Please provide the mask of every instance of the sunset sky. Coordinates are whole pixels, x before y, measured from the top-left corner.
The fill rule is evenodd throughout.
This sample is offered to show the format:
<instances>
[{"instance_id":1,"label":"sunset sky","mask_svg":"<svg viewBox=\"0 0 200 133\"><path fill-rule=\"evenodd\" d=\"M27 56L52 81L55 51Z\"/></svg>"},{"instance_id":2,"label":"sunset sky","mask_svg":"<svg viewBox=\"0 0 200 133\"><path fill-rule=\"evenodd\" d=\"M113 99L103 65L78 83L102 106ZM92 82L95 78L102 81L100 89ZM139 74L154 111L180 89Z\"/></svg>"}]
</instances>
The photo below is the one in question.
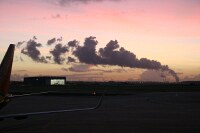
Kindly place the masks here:
<instances>
[{"instance_id":1,"label":"sunset sky","mask_svg":"<svg viewBox=\"0 0 200 133\"><path fill-rule=\"evenodd\" d=\"M163 65L168 65L170 69L176 72L181 81L186 80L200 80L200 0L36 0L32 1L26 0L0 0L0 59L1 61L10 43L16 44L25 41L19 48L16 48L12 73L12 80L20 80L24 76L53 75L58 75L67 76L67 80L96 81L147 81L175 81L172 75L166 72L157 71L146 68L145 69L116 66L111 65L93 64L79 61L75 56L76 62L67 63L67 60L59 64L52 60L47 63L37 62L27 55L21 52L23 48L26 48L27 42L31 39L43 45L37 48L41 53L40 57L52 56L49 51L53 50L57 43L61 43L63 47L70 41L77 40L80 46L84 45L85 39L91 36L95 37L98 42L96 47L97 55L99 48L103 48L112 40L117 40L118 44L126 50L135 54L138 59L145 58L158 61ZM53 44L48 47L47 41L54 38L59 39ZM73 53L67 52L62 55L63 58L71 57Z\"/></svg>"}]
</instances>

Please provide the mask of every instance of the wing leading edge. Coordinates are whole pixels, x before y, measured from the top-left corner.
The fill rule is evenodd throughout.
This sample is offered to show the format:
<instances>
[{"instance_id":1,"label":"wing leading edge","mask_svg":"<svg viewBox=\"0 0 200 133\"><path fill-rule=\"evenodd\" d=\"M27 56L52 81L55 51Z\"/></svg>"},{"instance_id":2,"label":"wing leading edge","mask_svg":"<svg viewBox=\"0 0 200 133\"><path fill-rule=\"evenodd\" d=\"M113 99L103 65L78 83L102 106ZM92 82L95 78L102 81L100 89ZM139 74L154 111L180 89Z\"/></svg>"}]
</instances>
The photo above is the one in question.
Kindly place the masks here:
<instances>
[{"instance_id":1,"label":"wing leading edge","mask_svg":"<svg viewBox=\"0 0 200 133\"><path fill-rule=\"evenodd\" d=\"M97 104L95 106L83 108L71 109L56 110L48 111L38 112L22 113L14 114L2 115L0 116L0 120L4 120L6 118L13 118L18 120L28 118L30 116L42 115L49 114L61 113L68 112L73 112L86 111L93 110L97 109L101 106L104 95L103 93L99 100Z\"/></svg>"}]
</instances>

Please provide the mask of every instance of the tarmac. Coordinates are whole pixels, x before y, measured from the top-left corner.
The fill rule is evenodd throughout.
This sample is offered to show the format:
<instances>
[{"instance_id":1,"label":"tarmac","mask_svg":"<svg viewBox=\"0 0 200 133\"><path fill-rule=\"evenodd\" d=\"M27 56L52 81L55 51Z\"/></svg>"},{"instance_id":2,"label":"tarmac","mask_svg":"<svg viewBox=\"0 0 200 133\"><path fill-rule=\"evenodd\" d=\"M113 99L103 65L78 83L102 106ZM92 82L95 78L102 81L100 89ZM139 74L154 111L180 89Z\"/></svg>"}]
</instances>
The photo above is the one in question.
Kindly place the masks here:
<instances>
[{"instance_id":1,"label":"tarmac","mask_svg":"<svg viewBox=\"0 0 200 133\"><path fill-rule=\"evenodd\" d=\"M47 115L33 116L23 120L7 119L0 121L0 133L75 133L200 133L200 92L154 92L152 93L134 93L130 95L105 95L102 105L99 109L95 110L79 112L75 112L52 114ZM41 96L33 96L17 98L12 101L4 108L0 110L0 114L21 113L27 112L42 111L65 109L81 108L95 106L101 96L79 95L62 95L58 96L50 95L43 95Z\"/></svg>"}]
</instances>

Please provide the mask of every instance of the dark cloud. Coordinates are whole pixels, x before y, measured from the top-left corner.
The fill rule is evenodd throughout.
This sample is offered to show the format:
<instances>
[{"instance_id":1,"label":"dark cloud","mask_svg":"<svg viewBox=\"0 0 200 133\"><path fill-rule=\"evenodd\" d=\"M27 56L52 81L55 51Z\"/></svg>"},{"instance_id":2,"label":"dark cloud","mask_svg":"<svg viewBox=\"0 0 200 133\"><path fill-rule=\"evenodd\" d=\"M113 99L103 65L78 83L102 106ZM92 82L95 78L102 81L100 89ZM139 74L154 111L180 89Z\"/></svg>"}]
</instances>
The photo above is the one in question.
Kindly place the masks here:
<instances>
[{"instance_id":1,"label":"dark cloud","mask_svg":"<svg viewBox=\"0 0 200 133\"><path fill-rule=\"evenodd\" d=\"M99 43L95 40L97 38L95 37L89 36L91 37L86 38L84 44L84 46L78 46L76 50L72 53L79 59L80 62L90 64L104 64L106 63L102 63L102 61L101 57L97 55L96 49L96 45Z\"/></svg>"},{"instance_id":2,"label":"dark cloud","mask_svg":"<svg viewBox=\"0 0 200 133\"><path fill-rule=\"evenodd\" d=\"M22 45L26 42L24 41L20 41L22 42L17 42L16 44L16 48L20 48L21 46Z\"/></svg>"},{"instance_id":3,"label":"dark cloud","mask_svg":"<svg viewBox=\"0 0 200 133\"><path fill-rule=\"evenodd\" d=\"M159 62L154 60L150 60L146 58L144 58L138 59L135 54L119 46L118 42L115 40L116 41L111 40L104 48L100 48L98 52L98 54L96 50L96 44L97 46L98 42L95 37L89 36L91 37L86 38L83 46L78 46L76 50L73 53L79 60L82 63L84 63L96 65L114 65L124 67L137 68L150 69L157 70L166 71L172 75L176 80L177 81L179 81L177 74L166 65L163 65Z\"/></svg>"},{"instance_id":4,"label":"dark cloud","mask_svg":"<svg viewBox=\"0 0 200 133\"><path fill-rule=\"evenodd\" d=\"M47 45L51 45L56 42L56 38L53 38L47 41Z\"/></svg>"},{"instance_id":5,"label":"dark cloud","mask_svg":"<svg viewBox=\"0 0 200 133\"><path fill-rule=\"evenodd\" d=\"M69 41L66 46L65 44L64 46L60 43L56 44L54 49L49 52L53 55L53 61L58 64L63 64L63 62L67 59L63 55L70 50L72 53L77 59L81 63L96 65L101 65L105 66L110 65L123 67L136 68L149 69L153 70L166 71L174 77L176 81L179 81L179 77L178 77L176 72L168 67L167 65L163 65L159 62L155 60L152 60L145 58L138 59L134 53L127 50L119 45L117 40L112 40L103 48L98 49L100 50L96 50L96 45L97 47L98 42L95 37L91 36L86 38L85 39L83 46L79 45L79 43L77 40ZM36 42L37 37L33 37L34 39L29 40L27 43L26 47L21 50L22 53L32 58L34 61L39 62L47 63L46 59L51 60L51 58L46 58L42 56L41 57L40 51L37 49L42 46L41 44ZM55 38L51 39L47 41L47 44L50 45L53 43L56 43L56 41L62 41L62 37L57 39ZM77 60L69 56L67 58L68 63L69 62L74 62ZM72 67L69 71L83 71L76 68L77 67ZM118 71L119 72L122 70Z\"/></svg>"},{"instance_id":6,"label":"dark cloud","mask_svg":"<svg viewBox=\"0 0 200 133\"><path fill-rule=\"evenodd\" d=\"M33 40L37 40L37 37L35 36L33 36Z\"/></svg>"},{"instance_id":7,"label":"dark cloud","mask_svg":"<svg viewBox=\"0 0 200 133\"><path fill-rule=\"evenodd\" d=\"M57 44L53 50L49 52L53 55L53 58L54 62L58 64L62 64L65 59L66 58L62 57L62 55L69 51L67 46L63 46L61 43Z\"/></svg>"},{"instance_id":8,"label":"dark cloud","mask_svg":"<svg viewBox=\"0 0 200 133\"><path fill-rule=\"evenodd\" d=\"M179 82L179 78L177 74L174 70L172 70L167 67L167 69L163 69L164 71L168 71L175 79L178 83Z\"/></svg>"},{"instance_id":9,"label":"dark cloud","mask_svg":"<svg viewBox=\"0 0 200 133\"><path fill-rule=\"evenodd\" d=\"M60 42L62 41L62 36L59 38L57 38L57 41Z\"/></svg>"},{"instance_id":10,"label":"dark cloud","mask_svg":"<svg viewBox=\"0 0 200 133\"><path fill-rule=\"evenodd\" d=\"M52 57L50 56L46 56L46 59L51 60Z\"/></svg>"},{"instance_id":11,"label":"dark cloud","mask_svg":"<svg viewBox=\"0 0 200 133\"><path fill-rule=\"evenodd\" d=\"M67 58L68 62L67 60L68 63L75 62L76 62L76 59L71 57L69 57Z\"/></svg>"},{"instance_id":12,"label":"dark cloud","mask_svg":"<svg viewBox=\"0 0 200 133\"><path fill-rule=\"evenodd\" d=\"M73 41L69 41L67 44L69 48L70 51L73 52L75 48L76 49L79 45L79 42L76 40L71 40Z\"/></svg>"},{"instance_id":13,"label":"dark cloud","mask_svg":"<svg viewBox=\"0 0 200 133\"><path fill-rule=\"evenodd\" d=\"M51 45L57 42L61 42L62 41L62 37L58 38L53 37L55 38L50 39L47 41L47 45Z\"/></svg>"},{"instance_id":14,"label":"dark cloud","mask_svg":"<svg viewBox=\"0 0 200 133\"><path fill-rule=\"evenodd\" d=\"M38 43L34 40L32 40L32 39L28 41L25 48L22 49L21 52L22 53L28 56L34 61L44 63L48 63L44 56L41 56L41 54L39 50L37 49L40 47L42 47L42 44Z\"/></svg>"},{"instance_id":15,"label":"dark cloud","mask_svg":"<svg viewBox=\"0 0 200 133\"><path fill-rule=\"evenodd\" d=\"M69 41L68 44L69 47L76 48L79 44L80 43L76 40L72 40L74 41Z\"/></svg>"}]
</instances>

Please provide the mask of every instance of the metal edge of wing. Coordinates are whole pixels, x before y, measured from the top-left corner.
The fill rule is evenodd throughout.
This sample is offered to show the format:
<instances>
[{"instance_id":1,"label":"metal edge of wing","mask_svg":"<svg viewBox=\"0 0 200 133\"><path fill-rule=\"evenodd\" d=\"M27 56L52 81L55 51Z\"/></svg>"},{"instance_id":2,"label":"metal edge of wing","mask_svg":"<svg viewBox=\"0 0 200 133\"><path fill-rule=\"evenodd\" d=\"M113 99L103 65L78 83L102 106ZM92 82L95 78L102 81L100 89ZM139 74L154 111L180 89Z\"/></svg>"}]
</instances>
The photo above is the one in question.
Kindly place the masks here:
<instances>
[{"instance_id":1,"label":"metal edge of wing","mask_svg":"<svg viewBox=\"0 0 200 133\"><path fill-rule=\"evenodd\" d=\"M5 120L3 119L8 118L21 119L26 118L30 116L39 115L51 114L58 113L71 112L86 111L98 109L102 104L102 99L103 101L104 93L100 98L98 102L95 106L86 108L69 109L64 110L60 110L46 111L39 112L23 113L14 114L2 115L0 116L0 120Z\"/></svg>"},{"instance_id":2,"label":"metal edge of wing","mask_svg":"<svg viewBox=\"0 0 200 133\"><path fill-rule=\"evenodd\" d=\"M30 93L18 95L11 95L7 97L11 99L16 98L23 97L35 95L39 95L51 93L56 93L56 91L49 91L45 92L41 92L35 93Z\"/></svg>"}]
</instances>

